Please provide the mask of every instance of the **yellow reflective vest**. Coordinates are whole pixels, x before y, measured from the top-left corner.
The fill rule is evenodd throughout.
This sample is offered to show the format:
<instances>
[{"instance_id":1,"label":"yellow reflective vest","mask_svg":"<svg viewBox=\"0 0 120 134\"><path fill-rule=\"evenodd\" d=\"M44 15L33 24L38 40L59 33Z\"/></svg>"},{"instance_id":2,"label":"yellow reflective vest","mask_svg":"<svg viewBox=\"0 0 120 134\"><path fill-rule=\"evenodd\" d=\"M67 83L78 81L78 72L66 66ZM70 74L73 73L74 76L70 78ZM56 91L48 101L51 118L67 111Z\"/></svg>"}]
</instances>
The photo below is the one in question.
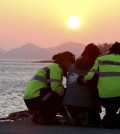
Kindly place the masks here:
<instances>
[{"instance_id":1,"label":"yellow reflective vest","mask_svg":"<svg viewBox=\"0 0 120 134\"><path fill-rule=\"evenodd\" d=\"M96 73L97 73L99 78L98 80L97 89L98 87L99 96L102 98L119 97L120 97L120 55L116 54L111 54L103 56L97 58L93 66L89 72L84 76L84 80L82 81L86 81L85 82L92 79L95 74Z\"/></svg>"},{"instance_id":2,"label":"yellow reflective vest","mask_svg":"<svg viewBox=\"0 0 120 134\"><path fill-rule=\"evenodd\" d=\"M40 89L45 88L47 88L47 83L50 83L51 87L51 90L54 92L59 93L57 94L62 95L64 91L64 86L62 85L63 77L63 72L59 65L55 63L51 63L53 64L49 64L47 67L41 68L43 69L38 70L34 77L32 78L28 84L28 85L24 93L24 99L32 99L40 96ZM50 73L49 75L50 77L48 80L46 76L48 68Z\"/></svg>"}]
</instances>

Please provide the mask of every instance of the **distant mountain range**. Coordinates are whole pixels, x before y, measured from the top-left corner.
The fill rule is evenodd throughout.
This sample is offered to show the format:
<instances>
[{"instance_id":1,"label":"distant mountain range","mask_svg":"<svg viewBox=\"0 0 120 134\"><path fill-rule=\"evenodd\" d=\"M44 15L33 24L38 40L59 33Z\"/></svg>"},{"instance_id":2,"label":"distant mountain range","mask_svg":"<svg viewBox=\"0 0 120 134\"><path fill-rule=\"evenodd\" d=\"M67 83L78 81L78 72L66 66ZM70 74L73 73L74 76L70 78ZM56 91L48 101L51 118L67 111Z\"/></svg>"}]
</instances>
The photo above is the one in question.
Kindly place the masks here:
<instances>
[{"instance_id":1,"label":"distant mountain range","mask_svg":"<svg viewBox=\"0 0 120 134\"><path fill-rule=\"evenodd\" d=\"M5 51L4 49L0 48L0 59L32 59L47 60L51 60L51 59L53 55L58 53L60 52L69 51L75 54L77 58L79 55L80 57L80 55L84 49L85 45L79 43L71 42L67 42L65 43L64 43L55 47L44 48L40 47L37 46L31 43L28 43L24 45L21 47L13 49L9 51Z\"/></svg>"},{"instance_id":2,"label":"distant mountain range","mask_svg":"<svg viewBox=\"0 0 120 134\"><path fill-rule=\"evenodd\" d=\"M4 49L0 48L0 57L6 53L6 51Z\"/></svg>"}]
</instances>

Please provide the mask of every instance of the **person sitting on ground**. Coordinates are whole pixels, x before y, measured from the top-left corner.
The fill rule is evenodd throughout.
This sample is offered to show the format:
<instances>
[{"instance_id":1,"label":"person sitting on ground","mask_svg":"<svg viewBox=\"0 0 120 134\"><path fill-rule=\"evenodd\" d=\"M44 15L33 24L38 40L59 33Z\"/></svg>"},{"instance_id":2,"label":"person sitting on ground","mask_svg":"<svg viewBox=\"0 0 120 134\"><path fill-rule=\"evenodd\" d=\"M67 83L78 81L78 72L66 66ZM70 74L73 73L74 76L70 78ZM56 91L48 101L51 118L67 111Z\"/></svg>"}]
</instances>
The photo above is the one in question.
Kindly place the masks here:
<instances>
[{"instance_id":1,"label":"person sitting on ground","mask_svg":"<svg viewBox=\"0 0 120 134\"><path fill-rule=\"evenodd\" d=\"M28 109L34 113L33 116L33 120L32 118L33 123L40 124L54 124L56 123L55 118L56 114L61 111L61 103L64 93L65 88L64 87L62 83L63 81L63 76L66 76L70 65L75 61L75 55L68 51L65 51L65 52L54 55L53 58L54 63L49 64L43 68L38 70L35 75L30 81L24 93L24 101Z\"/></svg>"},{"instance_id":2,"label":"person sitting on ground","mask_svg":"<svg viewBox=\"0 0 120 134\"><path fill-rule=\"evenodd\" d=\"M67 108L72 118L72 122L71 120L72 125L76 125L87 126L91 124L92 125L96 126L100 124L100 113L99 115L100 110L100 106L98 97L96 83L97 85L97 79L92 82L93 83L85 84L83 83L79 85L80 84L74 83L70 83L68 80L67 84L67 88L62 104L63 102L63 105L67 106ZM101 53L99 49L95 44L91 43L85 47L85 49L81 55L80 58L77 59L74 64L72 64L68 72L67 80L68 79L69 81L69 77L73 74L75 73L78 75L83 75L87 74L87 73L93 65L95 60Z\"/></svg>"}]
</instances>

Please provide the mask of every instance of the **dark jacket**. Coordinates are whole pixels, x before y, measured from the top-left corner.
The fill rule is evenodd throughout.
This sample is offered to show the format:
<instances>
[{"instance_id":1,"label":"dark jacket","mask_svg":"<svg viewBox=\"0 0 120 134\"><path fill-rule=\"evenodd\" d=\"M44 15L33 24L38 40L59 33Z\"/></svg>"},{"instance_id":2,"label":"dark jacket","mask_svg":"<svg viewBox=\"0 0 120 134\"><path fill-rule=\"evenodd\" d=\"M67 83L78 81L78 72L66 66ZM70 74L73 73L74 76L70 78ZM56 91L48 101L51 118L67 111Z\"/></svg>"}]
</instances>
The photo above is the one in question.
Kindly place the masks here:
<instances>
[{"instance_id":1,"label":"dark jacket","mask_svg":"<svg viewBox=\"0 0 120 134\"><path fill-rule=\"evenodd\" d=\"M67 88L63 101L63 105L72 106L81 107L90 108L94 107L98 107L98 95L97 91L96 86L97 79L93 79L93 81L92 81L88 84L83 84L85 83L79 84L75 83L69 84L67 81ZM95 60L96 59L93 59L87 56L83 56L85 57L81 57L77 60L76 60L74 64L72 64L68 72L68 76L66 77L68 77L74 73L77 73L79 75L83 75L87 74L87 73L93 65Z\"/></svg>"}]
</instances>

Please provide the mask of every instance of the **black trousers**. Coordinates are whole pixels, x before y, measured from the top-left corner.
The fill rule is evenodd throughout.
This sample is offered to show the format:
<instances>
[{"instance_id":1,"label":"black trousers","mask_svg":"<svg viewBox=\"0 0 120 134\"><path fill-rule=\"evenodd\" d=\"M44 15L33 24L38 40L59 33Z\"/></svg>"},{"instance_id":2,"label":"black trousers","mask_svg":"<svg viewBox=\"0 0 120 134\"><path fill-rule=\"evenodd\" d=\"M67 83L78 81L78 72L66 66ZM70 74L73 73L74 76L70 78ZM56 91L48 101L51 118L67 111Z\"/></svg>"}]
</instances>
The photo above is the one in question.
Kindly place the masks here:
<instances>
[{"instance_id":1,"label":"black trousers","mask_svg":"<svg viewBox=\"0 0 120 134\"><path fill-rule=\"evenodd\" d=\"M45 115L53 117L59 112L60 112L62 108L61 101L62 103L62 98L64 98L60 96L55 93L55 94L53 93L46 101L42 101L42 98L40 96L38 97L37 98L24 100L27 107L30 111L36 112L40 111L38 112L42 115Z\"/></svg>"},{"instance_id":2,"label":"black trousers","mask_svg":"<svg viewBox=\"0 0 120 134\"><path fill-rule=\"evenodd\" d=\"M67 108L69 112L73 118L77 117L79 114L83 113L88 112L88 124L95 125L96 125L96 126L101 124L101 120L99 110L95 108L80 107L70 106L67 107Z\"/></svg>"},{"instance_id":3,"label":"black trousers","mask_svg":"<svg viewBox=\"0 0 120 134\"><path fill-rule=\"evenodd\" d=\"M110 114L108 113L114 114L119 110L120 106L120 97L114 97L112 98L100 98L101 104L105 109L106 114Z\"/></svg>"}]
</instances>

